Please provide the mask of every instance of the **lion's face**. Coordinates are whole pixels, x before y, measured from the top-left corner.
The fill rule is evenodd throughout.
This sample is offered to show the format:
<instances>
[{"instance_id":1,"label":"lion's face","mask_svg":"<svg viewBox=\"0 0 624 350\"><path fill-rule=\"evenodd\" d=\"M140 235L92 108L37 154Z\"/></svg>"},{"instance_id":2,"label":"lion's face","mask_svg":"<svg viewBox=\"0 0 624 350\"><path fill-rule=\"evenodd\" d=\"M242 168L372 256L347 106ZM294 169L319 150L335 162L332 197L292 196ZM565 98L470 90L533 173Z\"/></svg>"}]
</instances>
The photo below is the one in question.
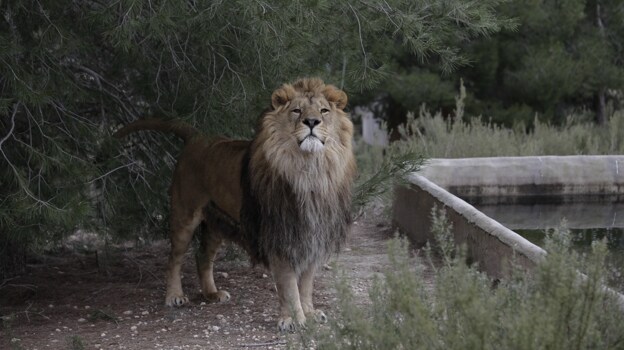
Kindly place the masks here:
<instances>
[{"instance_id":1,"label":"lion's face","mask_svg":"<svg viewBox=\"0 0 624 350\"><path fill-rule=\"evenodd\" d=\"M302 97L297 98L288 106L290 117L294 122L295 128L294 135L301 150L305 152L319 152L323 150L326 141L328 137L328 131L332 126L327 124L333 123L335 116L330 116L331 111L331 107L328 101L322 96L308 98Z\"/></svg>"},{"instance_id":2,"label":"lion's face","mask_svg":"<svg viewBox=\"0 0 624 350\"><path fill-rule=\"evenodd\" d=\"M302 193L313 189L317 192L331 193L333 187L344 181L350 181L355 171L352 147L353 125L348 115L344 111L347 101L347 94L331 85L326 85L319 79L303 79L291 84L285 84L273 92L271 100L272 108L261 117L258 133L254 142L256 151L253 157L253 166L261 166L266 163L274 172L285 178L297 192Z\"/></svg>"},{"instance_id":3,"label":"lion's face","mask_svg":"<svg viewBox=\"0 0 624 350\"><path fill-rule=\"evenodd\" d=\"M262 126L265 131L270 133L272 141L276 141L283 147L290 149L297 149L303 153L321 153L336 143L343 141L340 136L346 132L350 135L352 127L351 122L343 109L346 105L347 98L345 93L330 85L324 85L321 80L309 79L294 85L286 84L274 92L272 98L272 106L274 110L265 115Z\"/></svg>"},{"instance_id":4,"label":"lion's face","mask_svg":"<svg viewBox=\"0 0 624 350\"><path fill-rule=\"evenodd\" d=\"M290 127L292 136L297 145L302 152L314 153L323 151L326 143L331 142L332 134L335 135L342 116L336 113L336 107L331 104L323 95L310 97L298 96L283 107L284 110L280 119L284 124L282 127L286 132Z\"/></svg>"}]
</instances>

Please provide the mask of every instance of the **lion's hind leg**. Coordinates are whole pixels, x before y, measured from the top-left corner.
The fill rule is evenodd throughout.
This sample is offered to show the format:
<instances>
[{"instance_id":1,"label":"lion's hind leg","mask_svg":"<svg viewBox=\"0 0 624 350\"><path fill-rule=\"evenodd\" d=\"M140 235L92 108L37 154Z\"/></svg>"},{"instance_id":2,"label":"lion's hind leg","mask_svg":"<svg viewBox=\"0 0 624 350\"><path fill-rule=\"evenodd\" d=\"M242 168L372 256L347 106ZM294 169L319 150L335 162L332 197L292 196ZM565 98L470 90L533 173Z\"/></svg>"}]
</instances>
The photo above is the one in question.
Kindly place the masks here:
<instances>
[{"instance_id":1,"label":"lion's hind leg","mask_svg":"<svg viewBox=\"0 0 624 350\"><path fill-rule=\"evenodd\" d=\"M219 249L222 244L222 239L218 232L208 225L202 225L200 243L200 247L197 253L196 257L198 274L200 279L202 294L204 298L212 302L223 302L230 299L230 294L224 290L218 290L214 281L214 262Z\"/></svg>"},{"instance_id":2,"label":"lion's hind leg","mask_svg":"<svg viewBox=\"0 0 624 350\"><path fill-rule=\"evenodd\" d=\"M167 306L182 306L190 301L183 292L181 281L181 269L185 254L187 250L195 229L203 217L200 209L189 215L179 215L180 211L172 211L171 228L171 250L168 262L167 275L167 289L165 302Z\"/></svg>"}]
</instances>

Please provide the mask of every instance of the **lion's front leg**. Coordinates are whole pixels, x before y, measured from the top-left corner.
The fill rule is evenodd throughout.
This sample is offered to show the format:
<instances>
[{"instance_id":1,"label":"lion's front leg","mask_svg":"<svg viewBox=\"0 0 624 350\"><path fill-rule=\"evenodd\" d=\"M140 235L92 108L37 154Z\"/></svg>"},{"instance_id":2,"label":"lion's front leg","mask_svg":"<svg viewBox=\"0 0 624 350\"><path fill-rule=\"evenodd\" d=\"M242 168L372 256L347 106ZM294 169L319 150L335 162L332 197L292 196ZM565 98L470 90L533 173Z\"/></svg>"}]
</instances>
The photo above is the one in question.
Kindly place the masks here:
<instances>
[{"instance_id":1,"label":"lion's front leg","mask_svg":"<svg viewBox=\"0 0 624 350\"><path fill-rule=\"evenodd\" d=\"M306 318L302 308L299 295L299 291L297 283L297 276L293 268L289 263L277 259L273 259L270 264L271 270L277 289L280 306L278 325L279 331L294 331L296 326L304 326Z\"/></svg>"},{"instance_id":2,"label":"lion's front leg","mask_svg":"<svg viewBox=\"0 0 624 350\"><path fill-rule=\"evenodd\" d=\"M317 322L322 323L327 322L327 318L325 314L320 310L315 310L313 306L313 286L314 278L316 271L317 265L313 263L305 270L303 272L300 278L299 289L301 303L304 314L308 317L313 317Z\"/></svg>"}]
</instances>

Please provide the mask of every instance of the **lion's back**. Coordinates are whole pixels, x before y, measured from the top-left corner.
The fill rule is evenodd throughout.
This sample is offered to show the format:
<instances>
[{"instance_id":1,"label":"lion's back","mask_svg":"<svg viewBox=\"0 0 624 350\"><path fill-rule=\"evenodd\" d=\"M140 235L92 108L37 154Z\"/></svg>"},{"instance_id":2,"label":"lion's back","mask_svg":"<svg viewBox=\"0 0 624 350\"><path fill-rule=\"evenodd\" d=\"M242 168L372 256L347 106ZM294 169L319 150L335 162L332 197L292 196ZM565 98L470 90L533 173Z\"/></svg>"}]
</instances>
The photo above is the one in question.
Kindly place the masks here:
<instances>
[{"instance_id":1,"label":"lion's back","mask_svg":"<svg viewBox=\"0 0 624 350\"><path fill-rule=\"evenodd\" d=\"M239 217L242 199L241 176L243 165L250 141L242 140L234 140L222 138L215 139L201 138L190 142L183 151L176 168L176 173L174 177L186 182L190 181L188 173L197 174L203 178L196 180L202 187L193 190L206 195L208 203L215 206L225 214L229 216L235 221L239 221Z\"/></svg>"}]
</instances>

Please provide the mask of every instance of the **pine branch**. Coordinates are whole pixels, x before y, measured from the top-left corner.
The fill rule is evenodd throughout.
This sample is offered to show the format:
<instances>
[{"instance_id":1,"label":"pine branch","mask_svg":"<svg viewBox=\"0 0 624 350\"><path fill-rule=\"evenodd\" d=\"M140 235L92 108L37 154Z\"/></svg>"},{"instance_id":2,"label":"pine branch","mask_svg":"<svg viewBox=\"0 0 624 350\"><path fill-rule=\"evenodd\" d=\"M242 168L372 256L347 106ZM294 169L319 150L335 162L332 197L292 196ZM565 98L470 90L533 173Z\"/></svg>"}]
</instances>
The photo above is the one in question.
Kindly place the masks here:
<instances>
[{"instance_id":1,"label":"pine branch","mask_svg":"<svg viewBox=\"0 0 624 350\"><path fill-rule=\"evenodd\" d=\"M385 157L383 162L378 171L355 188L354 192L353 203L354 212L358 211L373 199L381 196L391 190L393 185L397 183L402 183L408 175L419 170L424 161L422 157L414 152L403 152L390 155Z\"/></svg>"}]
</instances>

